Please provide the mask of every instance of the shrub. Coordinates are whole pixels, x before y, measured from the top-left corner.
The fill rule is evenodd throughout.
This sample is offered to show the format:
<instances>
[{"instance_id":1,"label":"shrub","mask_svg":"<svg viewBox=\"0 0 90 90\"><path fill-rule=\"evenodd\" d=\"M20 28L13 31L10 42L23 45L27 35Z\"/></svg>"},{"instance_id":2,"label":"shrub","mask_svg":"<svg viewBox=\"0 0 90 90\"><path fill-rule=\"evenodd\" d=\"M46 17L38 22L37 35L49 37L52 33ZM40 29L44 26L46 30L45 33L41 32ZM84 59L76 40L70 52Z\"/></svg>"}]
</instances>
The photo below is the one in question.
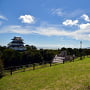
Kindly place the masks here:
<instances>
[{"instance_id":1,"label":"shrub","mask_svg":"<svg viewBox=\"0 0 90 90\"><path fill-rule=\"evenodd\" d=\"M0 79L3 75L3 71L4 71L2 60L0 58Z\"/></svg>"}]
</instances>

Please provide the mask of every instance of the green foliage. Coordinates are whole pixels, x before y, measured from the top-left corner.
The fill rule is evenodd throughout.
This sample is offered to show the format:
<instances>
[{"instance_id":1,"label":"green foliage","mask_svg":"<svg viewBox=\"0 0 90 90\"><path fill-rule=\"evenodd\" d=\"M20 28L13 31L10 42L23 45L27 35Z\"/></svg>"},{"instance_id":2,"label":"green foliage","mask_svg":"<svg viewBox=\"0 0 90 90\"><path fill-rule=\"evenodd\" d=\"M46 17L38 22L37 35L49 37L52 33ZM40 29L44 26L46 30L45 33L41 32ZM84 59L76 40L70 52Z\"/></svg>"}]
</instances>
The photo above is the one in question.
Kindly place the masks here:
<instances>
[{"instance_id":1,"label":"green foliage","mask_svg":"<svg viewBox=\"0 0 90 90\"><path fill-rule=\"evenodd\" d=\"M25 51L19 52L21 51L17 51L10 49L9 49L6 47L5 46L3 47L0 46L0 50L1 58L3 61L4 67L7 68L13 66L17 66L29 64L36 63L41 63L39 64L46 63L51 63L55 55L60 53L60 52L64 50L67 51L68 56L69 55L75 55L77 57L88 55L90 54L90 49L81 49L73 48L75 49L70 48L66 48L64 47L60 49L55 50L49 49L42 49L38 50L36 46L30 45L32 46L29 45L24 46L28 49Z\"/></svg>"},{"instance_id":2,"label":"green foliage","mask_svg":"<svg viewBox=\"0 0 90 90\"><path fill-rule=\"evenodd\" d=\"M25 46L27 50L37 50L36 46L33 45L29 46L31 45L27 45Z\"/></svg>"},{"instance_id":3,"label":"green foliage","mask_svg":"<svg viewBox=\"0 0 90 90\"><path fill-rule=\"evenodd\" d=\"M73 55L74 54L74 50L71 48L67 48L68 55Z\"/></svg>"},{"instance_id":4,"label":"green foliage","mask_svg":"<svg viewBox=\"0 0 90 90\"><path fill-rule=\"evenodd\" d=\"M21 54L17 51L10 49L5 49L3 53L3 56L2 57L4 61L5 67L16 66L16 65L20 65L21 59Z\"/></svg>"},{"instance_id":5,"label":"green foliage","mask_svg":"<svg viewBox=\"0 0 90 90\"><path fill-rule=\"evenodd\" d=\"M1 59L0 60L0 78L4 75L3 72L4 72L3 63Z\"/></svg>"},{"instance_id":6,"label":"green foliage","mask_svg":"<svg viewBox=\"0 0 90 90\"><path fill-rule=\"evenodd\" d=\"M39 50L31 50L24 52L23 56L24 54L23 59L24 64L26 62L28 64L29 64L32 63L30 64L34 63L38 63L42 62L42 57L43 59L42 55L41 55ZM24 60L25 60L25 61L24 62Z\"/></svg>"},{"instance_id":7,"label":"green foliage","mask_svg":"<svg viewBox=\"0 0 90 90\"><path fill-rule=\"evenodd\" d=\"M44 54L43 56L45 61L47 62L51 62L53 59L55 55L53 51L51 50L46 50L45 49Z\"/></svg>"}]
</instances>

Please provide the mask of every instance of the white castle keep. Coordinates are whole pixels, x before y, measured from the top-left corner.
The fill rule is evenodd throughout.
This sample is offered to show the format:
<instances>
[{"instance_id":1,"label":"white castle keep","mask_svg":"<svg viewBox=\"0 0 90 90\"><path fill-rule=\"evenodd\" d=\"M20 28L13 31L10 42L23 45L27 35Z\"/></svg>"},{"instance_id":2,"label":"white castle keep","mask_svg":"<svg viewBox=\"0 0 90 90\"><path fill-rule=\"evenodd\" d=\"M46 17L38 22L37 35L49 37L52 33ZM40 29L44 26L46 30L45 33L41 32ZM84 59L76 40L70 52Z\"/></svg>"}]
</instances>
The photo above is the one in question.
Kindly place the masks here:
<instances>
[{"instance_id":1,"label":"white castle keep","mask_svg":"<svg viewBox=\"0 0 90 90\"><path fill-rule=\"evenodd\" d=\"M13 37L15 38L11 39L12 40L8 45L8 47L15 50L22 51L26 50L25 46L24 48L24 43L22 38L20 37Z\"/></svg>"}]
</instances>

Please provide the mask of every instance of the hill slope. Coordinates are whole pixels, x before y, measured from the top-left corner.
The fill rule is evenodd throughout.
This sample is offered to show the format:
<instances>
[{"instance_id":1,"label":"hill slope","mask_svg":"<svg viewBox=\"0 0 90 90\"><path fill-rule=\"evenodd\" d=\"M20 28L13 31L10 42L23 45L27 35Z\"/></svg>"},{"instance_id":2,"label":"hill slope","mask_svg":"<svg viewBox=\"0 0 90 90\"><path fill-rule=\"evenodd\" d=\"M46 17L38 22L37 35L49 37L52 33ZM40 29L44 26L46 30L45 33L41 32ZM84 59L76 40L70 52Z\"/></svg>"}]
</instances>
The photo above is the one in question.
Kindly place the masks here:
<instances>
[{"instance_id":1,"label":"hill slope","mask_svg":"<svg viewBox=\"0 0 90 90\"><path fill-rule=\"evenodd\" d=\"M11 76L7 76L2 78L1 80L0 78L0 90L90 90L90 62L89 58L85 58L84 60L77 61L69 63L61 64L55 66L49 67L44 68L35 70L33 71L28 71L24 72L16 73Z\"/></svg>"}]
</instances>

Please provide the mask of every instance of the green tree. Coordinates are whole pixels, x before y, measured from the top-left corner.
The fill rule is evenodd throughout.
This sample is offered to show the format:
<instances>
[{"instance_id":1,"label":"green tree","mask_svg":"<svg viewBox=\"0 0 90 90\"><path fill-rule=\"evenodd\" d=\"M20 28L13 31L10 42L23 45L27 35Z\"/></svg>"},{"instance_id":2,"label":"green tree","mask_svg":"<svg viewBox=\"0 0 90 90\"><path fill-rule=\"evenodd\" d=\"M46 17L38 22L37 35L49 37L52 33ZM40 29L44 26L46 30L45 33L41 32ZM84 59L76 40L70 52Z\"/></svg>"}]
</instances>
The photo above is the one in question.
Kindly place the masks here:
<instances>
[{"instance_id":1,"label":"green tree","mask_svg":"<svg viewBox=\"0 0 90 90\"><path fill-rule=\"evenodd\" d=\"M7 68L7 67L20 65L21 61L21 55L19 51L17 51L10 49L5 49L3 53L2 59L3 57L5 67Z\"/></svg>"},{"instance_id":2,"label":"green tree","mask_svg":"<svg viewBox=\"0 0 90 90\"><path fill-rule=\"evenodd\" d=\"M37 50L37 47L33 45L29 46L31 45L28 45L24 46L28 49L26 50Z\"/></svg>"},{"instance_id":3,"label":"green tree","mask_svg":"<svg viewBox=\"0 0 90 90\"><path fill-rule=\"evenodd\" d=\"M74 50L71 48L67 48L67 51L68 55L73 55L74 54Z\"/></svg>"},{"instance_id":4,"label":"green tree","mask_svg":"<svg viewBox=\"0 0 90 90\"><path fill-rule=\"evenodd\" d=\"M67 50L65 47L63 47L62 46L61 51Z\"/></svg>"},{"instance_id":5,"label":"green tree","mask_svg":"<svg viewBox=\"0 0 90 90\"><path fill-rule=\"evenodd\" d=\"M52 50L44 50L43 54L44 62L47 62L51 63L55 55L55 52Z\"/></svg>"},{"instance_id":6,"label":"green tree","mask_svg":"<svg viewBox=\"0 0 90 90\"><path fill-rule=\"evenodd\" d=\"M3 66L3 63L0 57L0 79L3 75L4 70Z\"/></svg>"},{"instance_id":7,"label":"green tree","mask_svg":"<svg viewBox=\"0 0 90 90\"><path fill-rule=\"evenodd\" d=\"M24 58L23 62L27 63L25 64L34 63L38 63L42 62L42 58L43 58L39 50L29 50L28 52L27 50L24 54L23 58Z\"/></svg>"}]
</instances>

